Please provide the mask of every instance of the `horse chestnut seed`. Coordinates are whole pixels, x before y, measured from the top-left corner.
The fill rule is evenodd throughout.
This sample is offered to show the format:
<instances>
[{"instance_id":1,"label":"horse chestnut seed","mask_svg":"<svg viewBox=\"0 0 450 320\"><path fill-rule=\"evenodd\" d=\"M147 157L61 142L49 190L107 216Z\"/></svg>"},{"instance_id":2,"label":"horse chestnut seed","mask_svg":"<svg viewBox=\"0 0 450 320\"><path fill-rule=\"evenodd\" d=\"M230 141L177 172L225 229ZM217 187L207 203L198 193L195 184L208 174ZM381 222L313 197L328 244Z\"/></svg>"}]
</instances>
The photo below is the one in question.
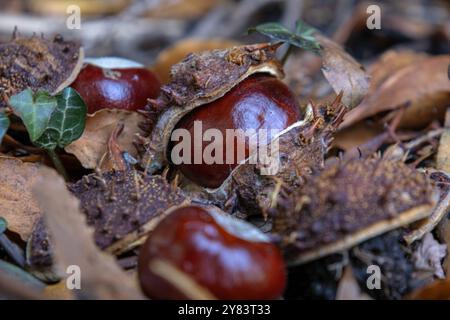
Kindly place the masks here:
<instances>
[{"instance_id":1,"label":"horse chestnut seed","mask_svg":"<svg viewBox=\"0 0 450 320\"><path fill-rule=\"evenodd\" d=\"M202 288L206 289L218 299L275 299L280 297L284 291L286 280L285 268L282 256L277 247L268 241L268 237L250 224L216 212L211 208L189 205L175 210L162 220L152 232L140 250L138 264L138 275L142 289L147 296L154 299L183 299L190 298L177 284L174 277L168 276L164 277L152 267L156 261L163 261L189 277Z\"/></svg>"},{"instance_id":2,"label":"horse chestnut seed","mask_svg":"<svg viewBox=\"0 0 450 320\"><path fill-rule=\"evenodd\" d=\"M98 59L86 59L86 63L71 86L80 94L86 104L88 109L88 113L93 113L101 109L121 109L135 111L144 108L149 98L155 99L159 94L161 85L155 74L141 65L132 61L120 58L100 58Z\"/></svg>"},{"instance_id":3,"label":"horse chestnut seed","mask_svg":"<svg viewBox=\"0 0 450 320\"><path fill-rule=\"evenodd\" d=\"M182 118L177 124L175 129L185 129L189 131L191 139L191 163L182 163L177 166L183 174L192 181L204 187L217 188L225 181L232 171L243 159L237 159L237 153L232 156L235 160L231 163L225 159L230 156L225 154L230 149L230 145L234 144L233 151L240 147L245 148L245 157L249 157L249 150L255 150L255 146L251 146L248 138L243 139L231 138L235 141L227 141L226 129L241 129L245 131L251 129L267 129L267 143L271 140L270 133L272 129L280 131L300 120L300 110L294 95L284 83L276 78L267 74L261 73L250 76L241 82L222 97L212 102L195 109ZM194 162L195 143L194 126L195 121L201 121L203 134L207 129L218 129L223 134L223 163L206 164L203 159L202 162ZM202 141L202 152L210 142Z\"/></svg>"}]
</instances>

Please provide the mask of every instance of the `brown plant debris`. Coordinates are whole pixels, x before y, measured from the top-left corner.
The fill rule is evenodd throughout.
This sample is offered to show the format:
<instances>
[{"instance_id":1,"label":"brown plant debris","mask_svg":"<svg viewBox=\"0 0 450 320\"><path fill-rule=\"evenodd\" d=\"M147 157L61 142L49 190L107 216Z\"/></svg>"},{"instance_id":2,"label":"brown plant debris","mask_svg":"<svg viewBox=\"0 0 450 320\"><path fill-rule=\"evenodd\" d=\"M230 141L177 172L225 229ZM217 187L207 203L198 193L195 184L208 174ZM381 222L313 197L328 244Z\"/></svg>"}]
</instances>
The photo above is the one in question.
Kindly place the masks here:
<instances>
[{"instance_id":1,"label":"brown plant debris","mask_svg":"<svg viewBox=\"0 0 450 320\"><path fill-rule=\"evenodd\" d=\"M436 202L437 194L425 175L412 169L400 161L376 155L367 158L331 163L320 173L308 179L308 186L294 191L291 195L278 199L278 206L271 211L273 218L273 232L280 235L291 263L302 263L349 248L372 237L428 216Z\"/></svg>"},{"instance_id":2,"label":"brown plant debris","mask_svg":"<svg viewBox=\"0 0 450 320\"><path fill-rule=\"evenodd\" d=\"M55 258L59 271L65 271L69 265L76 264L81 269L82 283L81 289L76 291L77 297L87 299L141 299L142 295L135 282L119 268L112 256L99 250L93 239L93 229L87 226L85 217L79 211L79 201L67 190L64 180L52 170L47 168L42 168L40 177L33 187L33 194L45 213L45 221L53 241Z\"/></svg>"},{"instance_id":3,"label":"brown plant debris","mask_svg":"<svg viewBox=\"0 0 450 320\"><path fill-rule=\"evenodd\" d=\"M53 93L57 93L72 82L78 74L81 68L84 55L81 46L74 42L66 41L60 36L56 36L52 41L36 35L29 38L23 37L15 33L12 40L7 43L0 44L0 107L6 107L7 103L7 98L27 88L35 90L41 89Z\"/></svg>"}]
</instances>

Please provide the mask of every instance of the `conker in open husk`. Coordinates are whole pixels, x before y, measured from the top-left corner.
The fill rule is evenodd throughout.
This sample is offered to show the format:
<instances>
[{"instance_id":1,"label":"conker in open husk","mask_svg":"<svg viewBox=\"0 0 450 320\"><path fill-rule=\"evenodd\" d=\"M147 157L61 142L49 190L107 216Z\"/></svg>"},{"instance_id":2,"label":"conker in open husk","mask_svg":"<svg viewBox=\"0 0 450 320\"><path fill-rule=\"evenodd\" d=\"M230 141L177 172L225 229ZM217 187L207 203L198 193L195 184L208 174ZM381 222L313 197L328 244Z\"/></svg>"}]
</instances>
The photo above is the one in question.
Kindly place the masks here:
<instances>
[{"instance_id":1,"label":"conker in open husk","mask_svg":"<svg viewBox=\"0 0 450 320\"><path fill-rule=\"evenodd\" d=\"M191 164L182 164L178 166L183 174L192 181L204 187L215 188L220 186L242 159L237 159L236 152L239 143L245 143L245 159L249 156L250 145L248 139L240 141L236 138L228 141L226 137L226 129L240 129L244 130L253 129L267 129L269 135L270 129L283 130L300 119L299 107L293 94L284 83L272 76L265 74L255 74L242 81L224 96L212 102L202 106L190 112L176 125L175 129L183 128L190 132L192 151ZM203 132L209 129L219 129L223 137L223 164L207 164L203 161L199 164L194 164L194 125L194 121L201 121ZM234 151L232 164L225 163L226 153ZM205 148L210 142L203 142L202 153ZM229 148L230 144L234 144L233 149ZM269 136L267 142L274 137Z\"/></svg>"},{"instance_id":2,"label":"conker in open husk","mask_svg":"<svg viewBox=\"0 0 450 320\"><path fill-rule=\"evenodd\" d=\"M197 285L205 289L215 297L221 299L272 299L279 298L283 292L285 286L286 278L284 262L280 252L276 246L269 242L267 237L253 226L217 211L217 208L209 208L190 205L183 207L177 208L159 223L140 250L138 266L138 274L142 289L150 298L161 299L181 299L192 298L186 290L186 286L181 286L181 282L175 274L171 274L169 270L173 269L191 279ZM161 268L162 263L165 267Z\"/></svg>"},{"instance_id":3,"label":"conker in open husk","mask_svg":"<svg viewBox=\"0 0 450 320\"><path fill-rule=\"evenodd\" d=\"M71 86L78 92L85 102L88 108L88 113L93 113L101 109L121 109L133 111L145 108L148 98L155 98L159 95L160 89L160 82L153 72L134 62L118 58L103 58L99 63L97 59L88 60Z\"/></svg>"},{"instance_id":4,"label":"conker in open husk","mask_svg":"<svg viewBox=\"0 0 450 320\"><path fill-rule=\"evenodd\" d=\"M256 152L256 147L251 145L247 133L244 140L243 137L226 139L226 129L254 130L267 129L262 145L258 136L257 147L271 142L271 130L281 131L301 120L301 113L293 93L279 79L283 77L282 68L274 55L278 45L256 44L224 50L215 50L198 54L191 54L172 68L170 83L162 87L162 94L148 106L149 118L145 127L151 138L143 142L146 153L142 161L148 172L156 172L173 161L172 154L176 145L171 140L174 129L186 129L190 132L191 150L201 154L201 161L195 161L176 163L185 177L202 187L219 188L237 165ZM193 132L194 122L202 121L202 134L209 129L217 129L223 138L223 154L221 163L207 164L203 156L203 151L211 142L196 141ZM245 143L245 154L242 158L236 150ZM158 120L154 123L154 110L160 112ZM226 151L231 148L236 152L228 156ZM175 153L184 159L184 154ZM236 161L230 161L233 157Z\"/></svg>"}]
</instances>

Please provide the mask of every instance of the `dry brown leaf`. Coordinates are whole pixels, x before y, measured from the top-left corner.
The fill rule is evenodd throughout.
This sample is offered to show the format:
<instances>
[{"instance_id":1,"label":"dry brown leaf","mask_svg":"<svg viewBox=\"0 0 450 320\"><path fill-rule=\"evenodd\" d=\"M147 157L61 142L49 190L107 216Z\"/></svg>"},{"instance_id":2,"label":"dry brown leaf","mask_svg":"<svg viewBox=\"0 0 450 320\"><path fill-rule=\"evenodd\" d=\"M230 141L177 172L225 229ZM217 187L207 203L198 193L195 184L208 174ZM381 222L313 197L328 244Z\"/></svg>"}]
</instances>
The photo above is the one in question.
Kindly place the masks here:
<instances>
[{"instance_id":1,"label":"dry brown leaf","mask_svg":"<svg viewBox=\"0 0 450 320\"><path fill-rule=\"evenodd\" d=\"M151 68L158 76L162 83L168 83L170 76L170 70L172 66L179 62L189 54L192 53L196 53L209 50L220 49L225 49L240 45L238 41L223 39L208 39L210 40L194 39L192 38L179 41L174 45L166 49L159 54L154 64Z\"/></svg>"},{"instance_id":2,"label":"dry brown leaf","mask_svg":"<svg viewBox=\"0 0 450 320\"><path fill-rule=\"evenodd\" d=\"M140 132L138 124L144 121L143 116L139 113L121 110L117 110L103 109L87 117L85 130L81 138L77 140L65 147L66 151L75 155L84 167L90 169L96 168L107 151L108 142L113 132L116 128L119 122L123 122L124 128L117 140L118 147L136 157L137 155L133 142L136 134Z\"/></svg>"},{"instance_id":3,"label":"dry brown leaf","mask_svg":"<svg viewBox=\"0 0 450 320\"><path fill-rule=\"evenodd\" d=\"M24 241L28 239L32 231L34 223L38 220L42 213L37 203L33 198L31 192L31 188L36 179L40 165L36 163L24 163L16 158L0 157L0 188L0 216L4 217L8 223L8 229L19 234Z\"/></svg>"},{"instance_id":4,"label":"dry brown leaf","mask_svg":"<svg viewBox=\"0 0 450 320\"><path fill-rule=\"evenodd\" d=\"M395 72L401 69L414 63L418 63L428 57L425 53L419 53L412 51L398 51L390 50L381 55L379 59L367 69L370 75L370 86L368 94L373 93L385 81Z\"/></svg>"},{"instance_id":5,"label":"dry brown leaf","mask_svg":"<svg viewBox=\"0 0 450 320\"><path fill-rule=\"evenodd\" d=\"M353 273L352 267L349 265L347 265L337 287L336 300L371 300L370 296L363 292L362 292L356 279Z\"/></svg>"},{"instance_id":6,"label":"dry brown leaf","mask_svg":"<svg viewBox=\"0 0 450 320\"><path fill-rule=\"evenodd\" d=\"M414 63L399 70L386 79L381 85L364 99L358 107L348 113L345 118L341 128L347 127L359 121L382 112L393 110L405 105L408 105L398 127L401 128L419 128L424 126L434 119L443 117L443 114L450 101L450 81L447 76L447 70L450 63L450 55L442 55L421 60L420 63Z\"/></svg>"},{"instance_id":7,"label":"dry brown leaf","mask_svg":"<svg viewBox=\"0 0 450 320\"><path fill-rule=\"evenodd\" d=\"M199 17L206 13L221 2L218 0L179 0L175 1L161 1L159 5L151 9L147 14L150 17L161 19L194 19Z\"/></svg>"},{"instance_id":8,"label":"dry brown leaf","mask_svg":"<svg viewBox=\"0 0 450 320\"><path fill-rule=\"evenodd\" d=\"M345 151L351 150L353 148L360 146L369 141L375 137L383 132L383 128L379 126L367 125L363 123L358 123L353 126L344 129L337 132L331 146L339 148Z\"/></svg>"},{"instance_id":9,"label":"dry brown leaf","mask_svg":"<svg viewBox=\"0 0 450 320\"><path fill-rule=\"evenodd\" d=\"M44 167L40 169L39 176L32 188L33 195L45 213L44 218L53 242L56 265L60 271L65 271L69 265L78 265L81 271L81 290L75 290L76 297L87 299L143 299L142 294L136 282L123 271L119 267L112 256L99 250L93 241L93 229L87 226L85 216L80 213L78 199L67 190L64 180L53 170Z\"/></svg>"},{"instance_id":10,"label":"dry brown leaf","mask_svg":"<svg viewBox=\"0 0 450 320\"><path fill-rule=\"evenodd\" d=\"M67 8L71 5L75 5L79 6L83 15L100 15L113 14L121 11L132 1L128 0L31 0L26 3L29 9L35 12L47 15L51 14L66 15L67 13Z\"/></svg>"},{"instance_id":11,"label":"dry brown leaf","mask_svg":"<svg viewBox=\"0 0 450 320\"><path fill-rule=\"evenodd\" d=\"M322 53L323 62L322 63L322 72L336 93L343 92L342 102L350 108L356 107L363 99L369 88L369 78L363 66L359 63L351 56L339 45L333 41L319 34L315 34L316 38L323 48Z\"/></svg>"}]
</instances>

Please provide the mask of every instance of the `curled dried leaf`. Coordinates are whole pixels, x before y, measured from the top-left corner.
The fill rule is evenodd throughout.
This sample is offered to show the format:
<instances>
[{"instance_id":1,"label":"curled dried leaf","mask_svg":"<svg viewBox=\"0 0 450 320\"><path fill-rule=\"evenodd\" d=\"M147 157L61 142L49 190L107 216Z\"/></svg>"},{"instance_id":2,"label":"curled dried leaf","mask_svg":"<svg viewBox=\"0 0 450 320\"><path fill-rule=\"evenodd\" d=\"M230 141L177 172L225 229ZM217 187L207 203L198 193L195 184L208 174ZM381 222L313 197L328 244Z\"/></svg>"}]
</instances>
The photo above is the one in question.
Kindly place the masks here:
<instances>
[{"instance_id":1,"label":"curled dried leaf","mask_svg":"<svg viewBox=\"0 0 450 320\"><path fill-rule=\"evenodd\" d=\"M359 107L348 113L341 127L347 127L357 122L382 112L394 110L403 106L408 106L399 124L399 128L416 128L425 126L434 119L443 119L444 113L450 99L450 81L447 75L447 69L450 62L450 55L442 55L427 58L422 60L418 63L409 64L392 74L375 89L371 89L371 93L362 101Z\"/></svg>"},{"instance_id":2,"label":"curled dried leaf","mask_svg":"<svg viewBox=\"0 0 450 320\"><path fill-rule=\"evenodd\" d=\"M363 66L359 63L340 46L335 42L320 34L316 34L315 36L322 48L321 53L323 61L322 62L322 72L336 93L337 94L341 92L343 93L342 102L351 109L357 106L364 98L369 88L369 78Z\"/></svg>"},{"instance_id":3,"label":"curled dried leaf","mask_svg":"<svg viewBox=\"0 0 450 320\"><path fill-rule=\"evenodd\" d=\"M138 113L129 111L105 109L87 116L85 129L81 137L77 140L65 147L66 151L75 155L84 167L91 169L96 168L100 163L102 158L108 151L108 141L119 123L123 123L124 129L117 138L116 142L118 147L132 155L134 157L138 157L133 143L136 134L141 133L138 124L143 121L144 117Z\"/></svg>"}]
</instances>

